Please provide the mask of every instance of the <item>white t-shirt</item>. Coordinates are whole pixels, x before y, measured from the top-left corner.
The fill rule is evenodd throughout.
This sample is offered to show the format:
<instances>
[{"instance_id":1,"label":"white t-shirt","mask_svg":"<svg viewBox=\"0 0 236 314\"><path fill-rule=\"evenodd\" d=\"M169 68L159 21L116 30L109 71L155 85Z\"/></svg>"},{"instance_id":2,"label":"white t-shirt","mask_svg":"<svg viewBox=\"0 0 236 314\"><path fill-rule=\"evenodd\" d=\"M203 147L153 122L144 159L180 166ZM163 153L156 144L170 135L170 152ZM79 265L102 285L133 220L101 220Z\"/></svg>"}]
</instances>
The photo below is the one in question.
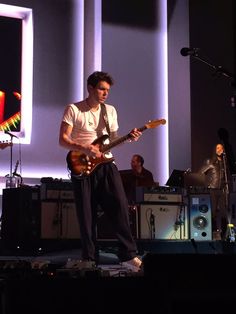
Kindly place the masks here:
<instances>
[{"instance_id":1,"label":"white t-shirt","mask_svg":"<svg viewBox=\"0 0 236 314\"><path fill-rule=\"evenodd\" d=\"M82 101L74 104L70 104L66 106L62 120L68 124L73 127L71 135L72 139L76 141L77 143L82 145L85 144L90 144L96 139L104 134L108 134L105 124L104 120L101 114L101 105L97 111L91 111L85 100ZM117 132L118 129L117 112L114 106L105 104L110 130L110 132Z\"/></svg>"}]
</instances>

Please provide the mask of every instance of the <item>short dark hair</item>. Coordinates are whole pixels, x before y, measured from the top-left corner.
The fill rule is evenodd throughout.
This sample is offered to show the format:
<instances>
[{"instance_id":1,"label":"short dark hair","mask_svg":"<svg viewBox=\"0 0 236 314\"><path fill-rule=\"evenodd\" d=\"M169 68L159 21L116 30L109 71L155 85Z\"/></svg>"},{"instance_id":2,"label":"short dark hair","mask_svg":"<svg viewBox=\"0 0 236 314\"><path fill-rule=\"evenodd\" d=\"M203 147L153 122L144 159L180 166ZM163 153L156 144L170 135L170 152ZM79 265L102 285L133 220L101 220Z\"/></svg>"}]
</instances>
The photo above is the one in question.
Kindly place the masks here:
<instances>
[{"instance_id":1,"label":"short dark hair","mask_svg":"<svg viewBox=\"0 0 236 314\"><path fill-rule=\"evenodd\" d=\"M114 83L114 81L112 77L106 72L99 71L95 71L88 77L87 81L87 85L92 85L90 86L96 87L96 86L100 81L104 81L108 83L111 87Z\"/></svg>"},{"instance_id":2,"label":"short dark hair","mask_svg":"<svg viewBox=\"0 0 236 314\"><path fill-rule=\"evenodd\" d=\"M141 165L142 167L144 163L144 158L140 155L139 154L135 154L134 157L136 157L139 163L140 161Z\"/></svg>"}]
</instances>

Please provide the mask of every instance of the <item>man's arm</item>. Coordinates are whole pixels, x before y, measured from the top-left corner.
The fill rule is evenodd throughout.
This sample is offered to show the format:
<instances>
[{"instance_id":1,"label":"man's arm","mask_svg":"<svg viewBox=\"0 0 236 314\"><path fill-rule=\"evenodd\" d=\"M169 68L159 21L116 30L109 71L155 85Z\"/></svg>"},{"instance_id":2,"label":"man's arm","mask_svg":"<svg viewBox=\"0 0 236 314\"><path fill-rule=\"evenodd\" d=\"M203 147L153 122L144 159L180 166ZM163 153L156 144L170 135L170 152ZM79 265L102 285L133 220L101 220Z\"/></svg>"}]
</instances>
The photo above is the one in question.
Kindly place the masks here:
<instances>
[{"instance_id":1,"label":"man's arm","mask_svg":"<svg viewBox=\"0 0 236 314\"><path fill-rule=\"evenodd\" d=\"M71 138L72 128L69 124L63 121L61 123L59 135L59 145L63 147L69 149L67 150L81 151L87 155L97 157L99 158L102 155L100 151L98 146L96 145L88 144L90 145L81 145L79 144Z\"/></svg>"},{"instance_id":2,"label":"man's arm","mask_svg":"<svg viewBox=\"0 0 236 314\"><path fill-rule=\"evenodd\" d=\"M62 122L60 127L59 138L59 145L70 150L79 150L79 149L76 144L71 138L72 126L71 126L65 122Z\"/></svg>"}]
</instances>

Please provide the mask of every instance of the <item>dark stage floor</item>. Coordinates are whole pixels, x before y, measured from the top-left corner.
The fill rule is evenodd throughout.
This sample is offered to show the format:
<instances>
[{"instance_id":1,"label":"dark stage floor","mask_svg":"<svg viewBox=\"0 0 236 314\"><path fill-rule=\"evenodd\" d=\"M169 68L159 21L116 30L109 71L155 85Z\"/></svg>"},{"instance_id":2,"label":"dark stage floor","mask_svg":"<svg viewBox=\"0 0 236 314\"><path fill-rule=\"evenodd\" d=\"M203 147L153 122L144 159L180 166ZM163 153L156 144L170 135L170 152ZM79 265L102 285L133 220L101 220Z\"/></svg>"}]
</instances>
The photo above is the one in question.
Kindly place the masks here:
<instances>
[{"instance_id":1,"label":"dark stage floor","mask_svg":"<svg viewBox=\"0 0 236 314\"><path fill-rule=\"evenodd\" d=\"M18 243L5 243L1 239L0 244L0 270L4 271L5 268L24 267L24 262L33 267L38 267L46 270L47 268L53 270L55 277L59 275L58 270L66 268L66 272L69 274L70 265L76 264L72 268L77 268L76 263L81 260L80 240L41 240L40 242L32 244ZM155 260L155 264L159 268L159 260L166 264L170 264L171 269L173 264L171 261L179 260L187 256L193 262L200 257L205 259L218 256L224 256L225 258L235 259L236 255L236 242L231 243L226 241L205 241L183 240L137 240L138 254L143 261L143 265L145 265L147 257ZM86 268L86 270L96 270L93 274L98 277L113 277L138 276L129 270L121 266L116 255L118 248L117 241L113 240L100 240L98 243L98 265L82 264L78 267ZM149 269L138 274L140 276L145 276L151 267L149 262ZM87 276L88 274L77 273L76 277Z\"/></svg>"},{"instance_id":2,"label":"dark stage floor","mask_svg":"<svg viewBox=\"0 0 236 314\"><path fill-rule=\"evenodd\" d=\"M140 256L143 260L143 272L135 273L121 267L115 254L117 249L116 242L102 241L99 245L99 264L95 266L90 264L73 267L66 267L81 257L81 249L75 247L78 243L43 241L40 246L29 249L23 247L15 248L6 248L2 242L0 261L0 282L1 302L0 313L7 314L22 312L27 313L53 313L57 314L66 313L164 313L183 313L209 313L208 306L211 312L220 313L233 310L236 305L235 301L236 289L235 285L236 271L236 252L235 243L230 243L223 241L204 241L194 242L190 240L149 240L138 242Z\"/></svg>"}]
</instances>

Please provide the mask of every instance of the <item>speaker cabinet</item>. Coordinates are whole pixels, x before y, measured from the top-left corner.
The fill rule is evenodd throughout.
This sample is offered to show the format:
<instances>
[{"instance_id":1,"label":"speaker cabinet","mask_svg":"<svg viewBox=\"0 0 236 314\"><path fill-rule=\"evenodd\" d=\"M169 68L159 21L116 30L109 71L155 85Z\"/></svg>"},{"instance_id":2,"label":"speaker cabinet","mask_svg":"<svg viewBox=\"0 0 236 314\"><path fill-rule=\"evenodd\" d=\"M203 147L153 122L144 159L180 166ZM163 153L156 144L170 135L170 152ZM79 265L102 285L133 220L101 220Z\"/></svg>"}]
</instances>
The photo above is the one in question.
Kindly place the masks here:
<instances>
[{"instance_id":1,"label":"speaker cabinet","mask_svg":"<svg viewBox=\"0 0 236 314\"><path fill-rule=\"evenodd\" d=\"M148 204L140 204L139 221L140 239L166 239L170 240L183 239L188 239L188 229L187 208L186 206L171 204L166 204L150 203Z\"/></svg>"},{"instance_id":2,"label":"speaker cabinet","mask_svg":"<svg viewBox=\"0 0 236 314\"><path fill-rule=\"evenodd\" d=\"M2 204L2 216L1 233L1 237L4 242L6 246L13 246L17 245L25 247L29 247L34 246L34 243L38 241L40 237L40 195L39 188L29 187L22 187L16 188L3 189Z\"/></svg>"},{"instance_id":3,"label":"speaker cabinet","mask_svg":"<svg viewBox=\"0 0 236 314\"><path fill-rule=\"evenodd\" d=\"M59 201L55 202L43 201L41 204L41 239L80 239L80 230L78 221L74 202L65 202Z\"/></svg>"},{"instance_id":4,"label":"speaker cabinet","mask_svg":"<svg viewBox=\"0 0 236 314\"><path fill-rule=\"evenodd\" d=\"M210 194L190 194L189 199L190 230L190 238L199 241L205 241L212 240L212 218L211 203L211 199Z\"/></svg>"}]
</instances>

